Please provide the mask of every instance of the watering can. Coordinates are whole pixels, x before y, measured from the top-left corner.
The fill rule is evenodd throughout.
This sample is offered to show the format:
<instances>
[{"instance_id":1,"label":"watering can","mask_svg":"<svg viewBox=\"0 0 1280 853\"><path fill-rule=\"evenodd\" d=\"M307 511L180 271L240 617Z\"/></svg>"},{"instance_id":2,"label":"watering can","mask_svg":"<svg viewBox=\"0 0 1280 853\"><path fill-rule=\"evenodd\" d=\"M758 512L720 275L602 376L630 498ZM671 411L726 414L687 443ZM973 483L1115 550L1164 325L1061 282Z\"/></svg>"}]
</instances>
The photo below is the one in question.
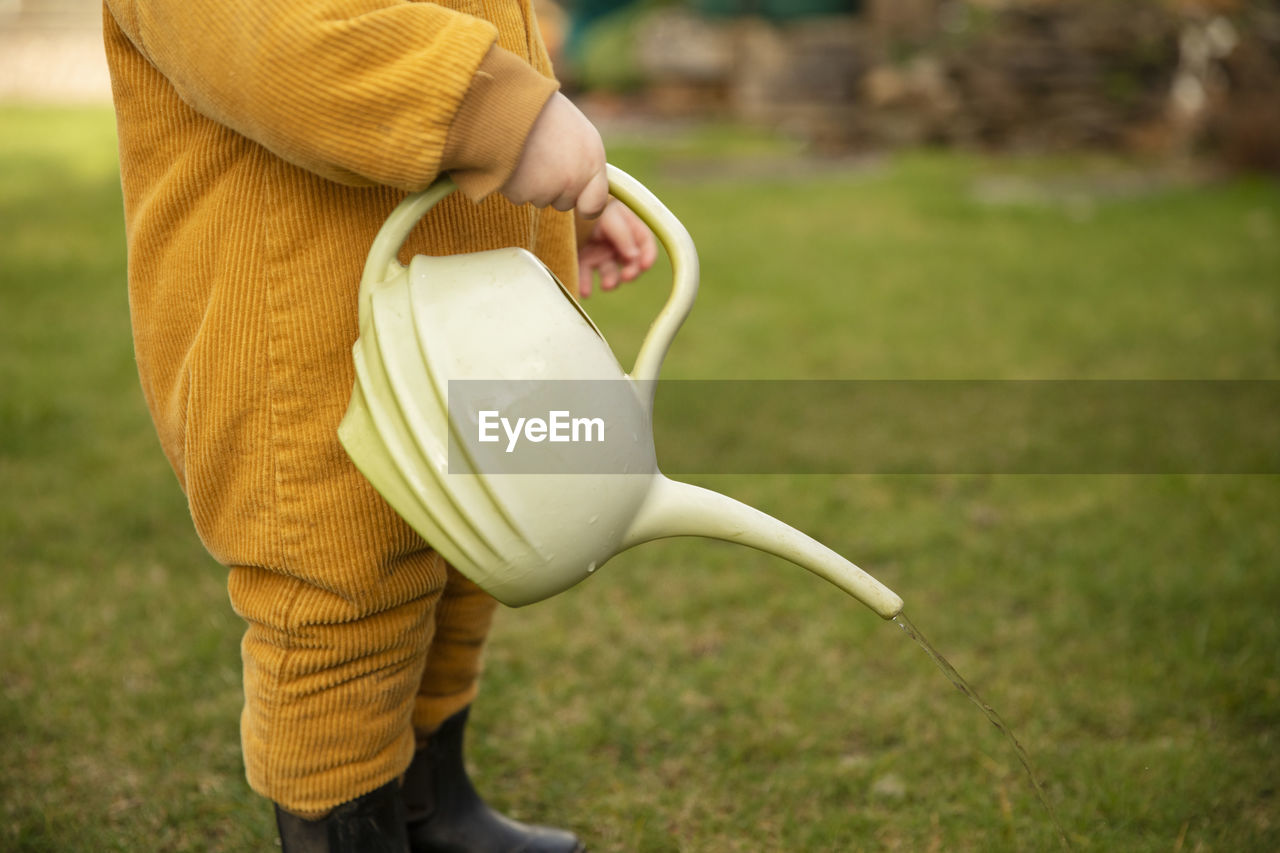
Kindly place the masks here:
<instances>
[{"instance_id":1,"label":"watering can","mask_svg":"<svg viewBox=\"0 0 1280 853\"><path fill-rule=\"evenodd\" d=\"M503 603L515 607L546 599L584 580L617 553L647 541L674 536L701 536L736 542L782 557L825 578L889 620L902 611L901 597L837 553L773 517L719 493L665 477L658 468L651 430L654 390L663 359L693 304L699 281L697 253L687 229L647 188L621 170L608 166L611 192L647 222L667 251L673 271L673 291L647 333L630 374L625 372L598 329L554 275L531 252L513 248L442 257L416 256L404 267L397 254L414 225L455 187L447 177L408 197L393 211L373 242L363 273L359 295L359 338L352 348L357 382L337 435L356 466L401 517L457 569ZM450 404L452 392L472 380L492 381L496 387L522 389L540 383L623 389L613 395L611 432L610 465L583 472L553 467L535 475L477 461L475 436L478 416L474 408ZM492 412L513 400L494 399ZM545 446L569 454L570 444Z\"/></svg>"}]
</instances>

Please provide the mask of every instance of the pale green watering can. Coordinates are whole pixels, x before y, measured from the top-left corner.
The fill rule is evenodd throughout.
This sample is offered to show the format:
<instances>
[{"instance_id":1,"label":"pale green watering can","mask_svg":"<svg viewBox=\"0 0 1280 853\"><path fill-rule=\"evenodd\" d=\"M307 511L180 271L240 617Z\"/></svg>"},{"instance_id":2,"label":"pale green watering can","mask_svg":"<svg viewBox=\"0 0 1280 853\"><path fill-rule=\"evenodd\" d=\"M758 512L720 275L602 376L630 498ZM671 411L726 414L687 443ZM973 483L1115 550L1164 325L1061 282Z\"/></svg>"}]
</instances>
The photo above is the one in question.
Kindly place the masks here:
<instances>
[{"instance_id":1,"label":"pale green watering can","mask_svg":"<svg viewBox=\"0 0 1280 853\"><path fill-rule=\"evenodd\" d=\"M737 542L783 557L825 578L889 620L903 609L900 597L835 552L772 517L718 493L669 479L658 470L651 430L653 394L663 357L693 304L699 279L697 254L689 233L667 208L635 179L610 165L610 190L650 225L668 252L674 273L673 292L649 330L630 374L625 373L597 328L545 266L529 252L515 248L443 257L415 256L406 269L396 257L413 225L455 188L447 178L404 200L388 218L370 250L359 293L360 335L353 349L357 379L338 437L358 468L401 516L460 571L506 605L520 606L546 599L582 581L619 551L658 538L695 535ZM539 387L571 390L611 388L608 419L598 418L610 436L603 463L596 457L588 470L574 469L574 442L540 442L537 449L550 453L535 474L508 468L511 430L493 445L497 419L505 407L527 401L529 389ZM482 379L478 404L461 406L462 390ZM539 443L538 435L526 429L524 437Z\"/></svg>"}]
</instances>

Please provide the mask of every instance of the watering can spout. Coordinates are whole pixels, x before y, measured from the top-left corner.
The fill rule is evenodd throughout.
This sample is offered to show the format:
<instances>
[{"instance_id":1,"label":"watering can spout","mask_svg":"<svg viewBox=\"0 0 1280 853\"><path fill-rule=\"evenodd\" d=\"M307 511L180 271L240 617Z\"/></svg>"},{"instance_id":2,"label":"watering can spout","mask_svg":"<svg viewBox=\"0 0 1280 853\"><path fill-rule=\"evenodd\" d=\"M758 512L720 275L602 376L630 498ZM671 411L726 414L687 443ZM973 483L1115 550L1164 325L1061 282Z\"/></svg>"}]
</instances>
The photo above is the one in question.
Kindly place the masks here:
<instances>
[{"instance_id":1,"label":"watering can spout","mask_svg":"<svg viewBox=\"0 0 1280 853\"><path fill-rule=\"evenodd\" d=\"M869 574L819 542L771 516L720 493L658 475L624 542L624 548L657 539L681 536L699 536L739 543L783 558L816 574L853 596L886 620L892 619L904 609L902 599Z\"/></svg>"}]
</instances>

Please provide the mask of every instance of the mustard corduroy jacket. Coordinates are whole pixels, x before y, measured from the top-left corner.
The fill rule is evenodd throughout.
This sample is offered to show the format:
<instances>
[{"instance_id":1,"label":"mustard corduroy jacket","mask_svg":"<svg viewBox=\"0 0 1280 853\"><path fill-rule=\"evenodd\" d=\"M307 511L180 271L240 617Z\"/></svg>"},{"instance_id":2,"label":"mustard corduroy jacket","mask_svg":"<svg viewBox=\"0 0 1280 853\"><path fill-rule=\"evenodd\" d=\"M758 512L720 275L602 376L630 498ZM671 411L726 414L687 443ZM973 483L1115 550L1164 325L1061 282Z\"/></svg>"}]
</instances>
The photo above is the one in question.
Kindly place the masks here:
<instances>
[{"instance_id":1,"label":"mustard corduroy jacket","mask_svg":"<svg viewBox=\"0 0 1280 853\"><path fill-rule=\"evenodd\" d=\"M406 253L450 254L518 244L540 256L567 285L576 281L572 219L567 214L514 206L493 193L513 171L533 122L556 87L528 0L454 0L448 3L358 0L106 0L104 16L106 47L117 113L129 256L129 294L139 373L162 445L188 497L198 531L213 554L227 565L309 565L348 528L339 522L378 499L343 454L335 435L353 384L350 347L357 335L357 288L365 254L381 223L405 191L420 189L448 170L463 189L433 211L406 244ZM342 543L374 559L386 542ZM330 506L315 506L316 494L328 494ZM394 532L411 546L407 528Z\"/></svg>"}]
</instances>

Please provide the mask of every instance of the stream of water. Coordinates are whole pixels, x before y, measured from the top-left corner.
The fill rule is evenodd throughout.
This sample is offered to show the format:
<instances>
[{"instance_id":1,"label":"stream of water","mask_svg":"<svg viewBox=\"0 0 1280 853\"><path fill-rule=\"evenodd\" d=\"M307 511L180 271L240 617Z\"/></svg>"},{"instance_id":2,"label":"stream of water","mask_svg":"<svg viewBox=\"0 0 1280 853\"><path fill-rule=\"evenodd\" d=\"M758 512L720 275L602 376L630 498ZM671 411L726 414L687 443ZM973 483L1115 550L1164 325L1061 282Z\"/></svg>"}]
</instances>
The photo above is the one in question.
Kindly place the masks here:
<instances>
[{"instance_id":1,"label":"stream of water","mask_svg":"<svg viewBox=\"0 0 1280 853\"><path fill-rule=\"evenodd\" d=\"M990 722L1006 736L1026 772L1038 798L1056 828L1063 849L1070 851L1074 849L1032 766L1029 755L997 712L981 698L954 668L923 636L901 611L893 620L923 649L944 673L957 689L981 709Z\"/></svg>"}]
</instances>

